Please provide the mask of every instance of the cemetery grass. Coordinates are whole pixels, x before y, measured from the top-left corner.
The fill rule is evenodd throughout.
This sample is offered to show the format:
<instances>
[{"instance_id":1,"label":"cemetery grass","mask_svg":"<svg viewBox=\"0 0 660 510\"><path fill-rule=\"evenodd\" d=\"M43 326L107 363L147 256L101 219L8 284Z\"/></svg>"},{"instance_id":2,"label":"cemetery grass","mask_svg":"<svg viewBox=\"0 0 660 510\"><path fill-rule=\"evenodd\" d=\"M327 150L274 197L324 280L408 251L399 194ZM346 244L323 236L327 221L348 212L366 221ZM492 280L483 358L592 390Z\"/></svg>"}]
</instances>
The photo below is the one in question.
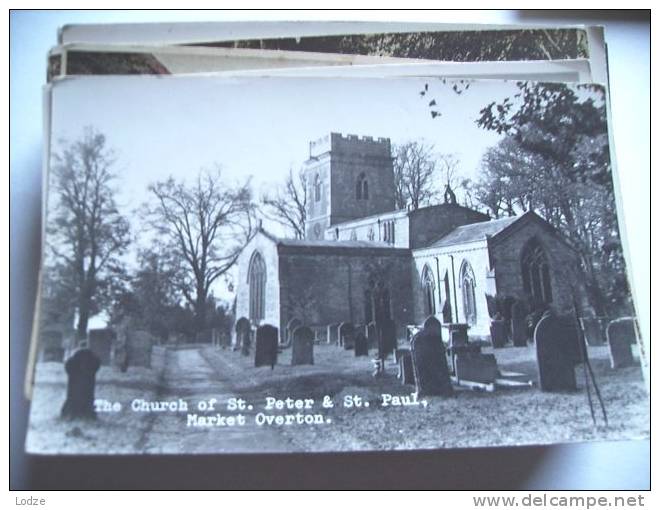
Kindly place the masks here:
<instances>
[{"instance_id":1,"label":"cemetery grass","mask_svg":"<svg viewBox=\"0 0 660 510\"><path fill-rule=\"evenodd\" d=\"M290 348L281 353L274 371L269 368L254 368L252 359L231 351L205 348L205 357L212 364L222 358L242 366L250 380L236 381L236 387L244 398L259 405L266 396L316 399L313 413L322 412L331 422L324 425L297 425L278 428L279 432L288 437L294 450L323 451L453 448L562 443L582 441L648 438L650 434L648 402L639 366L614 370L610 368L607 347L590 348L589 355L604 400L610 426L604 427L600 408L596 408L599 426L593 426L586 396L582 366L575 368L579 390L574 393L543 393L536 387L528 389L498 389L494 394L458 388L452 398L427 397L428 407L381 407L382 394L409 395L415 391L414 385L401 385L396 378L396 368L392 362L388 363L386 375L380 379L372 377L371 357L354 357L353 352L322 344L315 346L313 366L290 366ZM537 373L534 346L523 348L483 349L495 353L500 370L522 372L536 383ZM357 395L371 403L369 408L346 408L341 405L346 395ZM322 409L320 403L325 395L332 396L335 406L331 409Z\"/></svg>"}]
</instances>

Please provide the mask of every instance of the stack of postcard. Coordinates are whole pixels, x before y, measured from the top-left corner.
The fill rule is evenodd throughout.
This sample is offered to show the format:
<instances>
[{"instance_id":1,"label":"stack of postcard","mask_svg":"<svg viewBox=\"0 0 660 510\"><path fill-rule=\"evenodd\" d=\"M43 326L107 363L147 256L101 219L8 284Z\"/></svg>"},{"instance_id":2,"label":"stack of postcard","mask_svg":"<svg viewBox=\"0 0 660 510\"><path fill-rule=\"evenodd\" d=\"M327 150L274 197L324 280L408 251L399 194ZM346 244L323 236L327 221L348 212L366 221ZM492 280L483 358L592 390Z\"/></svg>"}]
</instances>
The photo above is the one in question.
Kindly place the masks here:
<instances>
[{"instance_id":1,"label":"stack of postcard","mask_svg":"<svg viewBox=\"0 0 660 510\"><path fill-rule=\"evenodd\" d=\"M626 268L625 224L619 223L617 177L610 126L606 45L601 27L472 26L400 23L252 23L227 23L65 26L50 54L44 96L44 162L43 239L39 292L26 390L32 401L26 450L39 454L167 454L430 449L649 438L648 355L639 331Z\"/></svg>"}]
</instances>

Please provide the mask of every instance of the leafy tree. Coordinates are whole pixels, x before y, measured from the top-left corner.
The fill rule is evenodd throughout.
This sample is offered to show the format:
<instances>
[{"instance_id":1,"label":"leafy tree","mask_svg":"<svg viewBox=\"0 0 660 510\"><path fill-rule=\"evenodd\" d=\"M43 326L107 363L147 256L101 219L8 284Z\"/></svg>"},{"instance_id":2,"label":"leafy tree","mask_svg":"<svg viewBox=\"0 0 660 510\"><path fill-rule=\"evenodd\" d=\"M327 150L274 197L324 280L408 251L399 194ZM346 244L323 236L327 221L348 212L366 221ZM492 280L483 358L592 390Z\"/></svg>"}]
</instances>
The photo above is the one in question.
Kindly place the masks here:
<instances>
[{"instance_id":1,"label":"leafy tree","mask_svg":"<svg viewBox=\"0 0 660 510\"><path fill-rule=\"evenodd\" d=\"M571 87L564 84L545 84L520 82L517 95L485 106L477 122L481 127L507 135L500 144L487 152L484 159L480 201L496 214L513 214L517 211L535 209L570 240L581 257L581 270L591 305L598 315L628 313L631 305L616 214L607 136L605 101L602 89L592 85Z\"/></svg>"},{"instance_id":2,"label":"leafy tree","mask_svg":"<svg viewBox=\"0 0 660 510\"><path fill-rule=\"evenodd\" d=\"M299 239L303 239L305 235L306 209L308 197L306 177L302 169L295 177L291 169L282 187L278 189L271 195L266 194L262 197L262 201L266 207L265 212L267 217L288 228L294 233L295 238Z\"/></svg>"},{"instance_id":3,"label":"leafy tree","mask_svg":"<svg viewBox=\"0 0 660 510\"><path fill-rule=\"evenodd\" d=\"M62 141L59 152L55 153L51 164L53 197L55 201L50 206L47 219L47 250L53 257L46 272L50 293L64 306L71 306L77 310L78 320L76 327L77 338L86 338L89 318L109 305L115 286L124 270L121 257L129 243L129 223L118 211L112 182L116 176L112 169L115 159L113 151L108 148L105 136L88 126L79 140L71 142Z\"/></svg>"},{"instance_id":4,"label":"leafy tree","mask_svg":"<svg viewBox=\"0 0 660 510\"><path fill-rule=\"evenodd\" d=\"M222 180L220 170L200 172L192 184L176 181L172 178L150 185L149 190L152 196L151 202L145 204L145 218L178 265L173 272L176 287L182 294L194 311L198 331L207 328L207 304L212 284L232 267L251 235L254 209L249 181L236 187L227 186Z\"/></svg>"}]
</instances>

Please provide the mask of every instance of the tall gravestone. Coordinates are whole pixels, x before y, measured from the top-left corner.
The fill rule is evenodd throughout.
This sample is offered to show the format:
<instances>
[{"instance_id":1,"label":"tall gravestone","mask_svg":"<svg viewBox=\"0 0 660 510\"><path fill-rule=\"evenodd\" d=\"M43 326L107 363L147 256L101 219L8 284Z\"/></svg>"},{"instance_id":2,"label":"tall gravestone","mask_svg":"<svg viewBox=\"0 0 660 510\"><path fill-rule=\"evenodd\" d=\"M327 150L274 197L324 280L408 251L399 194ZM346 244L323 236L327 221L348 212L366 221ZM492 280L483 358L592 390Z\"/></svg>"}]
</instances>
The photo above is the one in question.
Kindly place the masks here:
<instances>
[{"instance_id":1,"label":"tall gravestone","mask_svg":"<svg viewBox=\"0 0 660 510\"><path fill-rule=\"evenodd\" d=\"M539 377L539 386L542 391L552 392L575 391L577 387L575 372L575 365L580 363L582 355L586 355L585 348L581 347L576 322L567 317L560 317L548 312L544 314L534 330L534 341L536 345L537 362Z\"/></svg>"},{"instance_id":2,"label":"tall gravestone","mask_svg":"<svg viewBox=\"0 0 660 510\"><path fill-rule=\"evenodd\" d=\"M89 348L80 348L65 362L65 368L67 375L67 396L61 411L61 417L64 419L96 419L96 414L94 404L96 374L100 367L100 361L97 355Z\"/></svg>"},{"instance_id":3,"label":"tall gravestone","mask_svg":"<svg viewBox=\"0 0 660 510\"><path fill-rule=\"evenodd\" d=\"M235 325L236 337L236 349L240 349L242 355L249 355L250 349L251 326L250 322L247 318L242 317L237 320Z\"/></svg>"},{"instance_id":4,"label":"tall gravestone","mask_svg":"<svg viewBox=\"0 0 660 510\"><path fill-rule=\"evenodd\" d=\"M363 356L368 356L369 352L369 342L362 331L358 331L354 337L354 352L356 357Z\"/></svg>"},{"instance_id":5,"label":"tall gravestone","mask_svg":"<svg viewBox=\"0 0 660 510\"><path fill-rule=\"evenodd\" d=\"M611 367L615 369L634 365L635 363L632 351L632 344L637 342L635 327L633 319L615 319L608 325L606 330L609 347Z\"/></svg>"},{"instance_id":6,"label":"tall gravestone","mask_svg":"<svg viewBox=\"0 0 660 510\"><path fill-rule=\"evenodd\" d=\"M354 339L355 329L353 324L349 322L345 322L340 325L339 331L340 341L342 346L347 350L352 350L354 347Z\"/></svg>"},{"instance_id":7,"label":"tall gravestone","mask_svg":"<svg viewBox=\"0 0 660 510\"><path fill-rule=\"evenodd\" d=\"M517 347L523 347L527 345L528 335L528 328L526 319L527 313L527 308L524 302L517 299L511 306L511 333L513 345Z\"/></svg>"},{"instance_id":8,"label":"tall gravestone","mask_svg":"<svg viewBox=\"0 0 660 510\"><path fill-rule=\"evenodd\" d=\"M396 328L395 323L392 319L386 318L378 322L379 336L380 340L379 349L379 358L384 359L396 350L397 346Z\"/></svg>"},{"instance_id":9,"label":"tall gravestone","mask_svg":"<svg viewBox=\"0 0 660 510\"><path fill-rule=\"evenodd\" d=\"M292 365L297 365L314 364L313 352L314 348L314 333L310 328L303 326L294 329L292 344Z\"/></svg>"},{"instance_id":10,"label":"tall gravestone","mask_svg":"<svg viewBox=\"0 0 660 510\"><path fill-rule=\"evenodd\" d=\"M411 343L412 359L415 380L418 396L447 396L453 393L445 352L445 348L440 335L435 331L424 328L414 336Z\"/></svg>"},{"instance_id":11,"label":"tall gravestone","mask_svg":"<svg viewBox=\"0 0 660 510\"><path fill-rule=\"evenodd\" d=\"M255 367L266 366L270 366L272 370L277 362L278 344L278 329L271 325L263 325L258 327L256 331L255 354Z\"/></svg>"}]
</instances>

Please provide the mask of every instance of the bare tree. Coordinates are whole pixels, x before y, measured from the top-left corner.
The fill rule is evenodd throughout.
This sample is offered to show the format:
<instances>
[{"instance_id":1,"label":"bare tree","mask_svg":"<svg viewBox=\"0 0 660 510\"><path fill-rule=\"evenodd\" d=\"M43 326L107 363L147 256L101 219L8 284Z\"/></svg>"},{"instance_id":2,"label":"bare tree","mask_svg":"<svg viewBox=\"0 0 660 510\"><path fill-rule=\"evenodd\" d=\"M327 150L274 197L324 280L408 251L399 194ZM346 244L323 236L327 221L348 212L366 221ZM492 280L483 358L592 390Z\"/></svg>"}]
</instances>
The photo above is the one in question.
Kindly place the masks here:
<instances>
[{"instance_id":1,"label":"bare tree","mask_svg":"<svg viewBox=\"0 0 660 510\"><path fill-rule=\"evenodd\" d=\"M292 230L296 238L303 239L305 235L305 230L307 197L307 186L305 175L301 169L295 177L291 168L283 186L276 190L272 195L264 194L261 201L266 205L265 212L267 217Z\"/></svg>"},{"instance_id":2,"label":"bare tree","mask_svg":"<svg viewBox=\"0 0 660 510\"><path fill-rule=\"evenodd\" d=\"M153 196L153 201L145 205L146 218L162 241L168 244L172 254L180 263L177 273L176 283L186 300L194 309L198 329L203 330L206 325L207 302L212 284L232 267L251 235L254 209L249 181L236 187L229 187L222 181L220 171L201 171L193 183L177 182L173 178L150 185L149 190Z\"/></svg>"},{"instance_id":3,"label":"bare tree","mask_svg":"<svg viewBox=\"0 0 660 510\"><path fill-rule=\"evenodd\" d=\"M422 141L411 141L394 147L395 204L396 208L404 208L409 204L414 209L418 209L437 195L436 182L436 160L433 152L435 147Z\"/></svg>"},{"instance_id":4,"label":"bare tree","mask_svg":"<svg viewBox=\"0 0 660 510\"><path fill-rule=\"evenodd\" d=\"M115 175L111 169L115 160L113 152L107 148L105 136L90 127L86 127L81 138L74 142L62 141L62 149L54 155L51 168L53 175L53 189L57 198L48 213L47 232L48 249L54 256L52 266L45 272L48 276L47 288L56 289L55 294L59 294L62 306L74 308L79 312L76 328L78 339L86 338L89 318L100 311L109 298L113 283L123 270L120 256L129 244L129 223L119 212L115 200L115 191L111 185Z\"/></svg>"}]
</instances>

